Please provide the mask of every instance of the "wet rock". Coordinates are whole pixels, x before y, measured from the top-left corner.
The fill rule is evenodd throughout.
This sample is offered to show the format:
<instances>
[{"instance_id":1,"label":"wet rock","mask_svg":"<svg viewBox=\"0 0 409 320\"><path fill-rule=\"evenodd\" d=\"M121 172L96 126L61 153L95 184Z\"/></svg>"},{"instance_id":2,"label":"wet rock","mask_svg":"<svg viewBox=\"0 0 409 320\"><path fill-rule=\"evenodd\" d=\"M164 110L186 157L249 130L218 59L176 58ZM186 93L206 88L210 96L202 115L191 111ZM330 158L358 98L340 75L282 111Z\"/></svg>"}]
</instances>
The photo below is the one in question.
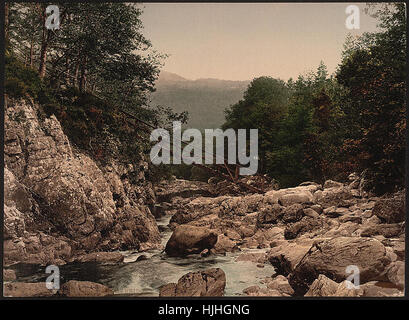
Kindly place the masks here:
<instances>
[{"instance_id":1,"label":"wet rock","mask_svg":"<svg viewBox=\"0 0 409 320\"><path fill-rule=\"evenodd\" d=\"M112 290L106 286L101 284L87 281L82 281L70 280L62 285L60 291L59 289L59 294L63 296L70 297L96 297L111 296L114 294Z\"/></svg>"},{"instance_id":2,"label":"wet rock","mask_svg":"<svg viewBox=\"0 0 409 320\"><path fill-rule=\"evenodd\" d=\"M405 192L402 191L394 195L394 197L390 198L381 199L377 201L373 209L373 214L377 216L380 220L386 223L396 223L401 222L405 220Z\"/></svg>"},{"instance_id":3,"label":"wet rock","mask_svg":"<svg viewBox=\"0 0 409 320\"><path fill-rule=\"evenodd\" d=\"M178 280L177 284L168 284L160 288L159 296L190 297L204 297L223 296L226 283L226 277L224 271L218 268L213 268L202 271L187 273Z\"/></svg>"},{"instance_id":4,"label":"wet rock","mask_svg":"<svg viewBox=\"0 0 409 320\"><path fill-rule=\"evenodd\" d=\"M222 234L218 236L216 244L215 244L213 249L216 253L220 253L233 252L238 250L237 246L235 241L234 241Z\"/></svg>"},{"instance_id":5,"label":"wet rock","mask_svg":"<svg viewBox=\"0 0 409 320\"><path fill-rule=\"evenodd\" d=\"M189 254L195 253L199 253L205 249L209 249L213 248L217 241L218 235L214 232L206 228L202 227L196 227L188 225L181 225L176 228L166 245L165 251L168 255L173 256L183 256Z\"/></svg>"},{"instance_id":6,"label":"wet rock","mask_svg":"<svg viewBox=\"0 0 409 320\"><path fill-rule=\"evenodd\" d=\"M318 278L319 274L324 274L334 281L341 282L347 278L346 267L350 265L356 265L359 269L361 283L376 280L385 280L386 267L390 262L386 254L386 249L380 241L368 238L352 237L339 237L332 239L323 241L315 246L314 250L309 253L305 257L293 271L289 278L289 282L294 289L297 295L304 295L314 280Z\"/></svg>"},{"instance_id":7,"label":"wet rock","mask_svg":"<svg viewBox=\"0 0 409 320\"><path fill-rule=\"evenodd\" d=\"M45 282L34 283L13 282L9 283L4 283L4 296L9 297L49 297L55 295L57 292L57 290L51 290L47 288Z\"/></svg>"}]
</instances>

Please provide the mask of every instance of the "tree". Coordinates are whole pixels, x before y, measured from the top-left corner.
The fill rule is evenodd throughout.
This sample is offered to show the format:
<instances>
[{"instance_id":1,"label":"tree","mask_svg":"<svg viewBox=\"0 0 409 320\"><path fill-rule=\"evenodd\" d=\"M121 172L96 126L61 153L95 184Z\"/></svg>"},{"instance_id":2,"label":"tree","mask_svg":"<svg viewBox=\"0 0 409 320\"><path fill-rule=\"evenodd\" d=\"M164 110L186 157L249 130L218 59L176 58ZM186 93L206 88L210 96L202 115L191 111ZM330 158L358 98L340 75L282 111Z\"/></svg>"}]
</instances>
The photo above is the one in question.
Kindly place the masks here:
<instances>
[{"instance_id":1,"label":"tree","mask_svg":"<svg viewBox=\"0 0 409 320\"><path fill-rule=\"evenodd\" d=\"M248 88L244 94L243 100L232 106L225 111L226 117L226 121L222 128L227 129L227 128L240 129L248 129L257 128L259 141L259 170L262 171L265 165L265 154L275 144L276 140L275 136L278 131L280 126L280 122L286 113L288 108L289 90L284 81L268 77L260 77L255 79L249 84Z\"/></svg>"},{"instance_id":2,"label":"tree","mask_svg":"<svg viewBox=\"0 0 409 320\"><path fill-rule=\"evenodd\" d=\"M353 137L345 141L345 151L356 155L361 169L367 168L371 182L370 186L375 192L380 193L393 190L395 186L404 186L405 154L405 91L406 69L406 27L405 6L402 2L389 5L369 6L370 11L375 10L374 16L379 18L381 31L364 37L358 45L344 52L343 60L337 73L337 79L348 91L344 98L344 112L352 127L358 127Z\"/></svg>"}]
</instances>

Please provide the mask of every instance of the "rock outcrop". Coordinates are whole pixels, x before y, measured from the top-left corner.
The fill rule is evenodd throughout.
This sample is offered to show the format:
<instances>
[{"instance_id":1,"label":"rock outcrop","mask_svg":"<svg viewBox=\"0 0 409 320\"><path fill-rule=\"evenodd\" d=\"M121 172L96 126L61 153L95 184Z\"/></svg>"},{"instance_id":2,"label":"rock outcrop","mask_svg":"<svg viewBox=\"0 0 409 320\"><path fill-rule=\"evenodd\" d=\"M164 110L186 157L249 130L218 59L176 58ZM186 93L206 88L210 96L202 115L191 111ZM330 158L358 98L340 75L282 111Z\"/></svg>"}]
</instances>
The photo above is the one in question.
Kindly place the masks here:
<instances>
[{"instance_id":1,"label":"rock outcrop","mask_svg":"<svg viewBox=\"0 0 409 320\"><path fill-rule=\"evenodd\" d=\"M8 100L5 112L5 188L4 259L5 265L20 262L47 264L51 263L58 264L64 263L74 255L97 251L108 251L122 249L138 249L142 250L158 246L160 242L159 232L150 209L155 201L152 185L144 179L144 173L148 166L142 162L138 168L117 163L106 165L98 164L88 156L74 148L64 133L58 120L53 116L48 118L38 117L38 106L26 101ZM137 176L139 180L137 184L131 182L130 176Z\"/></svg>"},{"instance_id":2,"label":"rock outcrop","mask_svg":"<svg viewBox=\"0 0 409 320\"><path fill-rule=\"evenodd\" d=\"M264 194L228 195L208 197L196 196L189 199L177 197L168 199L168 204L174 214L169 225L174 230L183 227L196 227L205 228L217 235L217 241L210 251L214 254L222 254L229 252L244 251L235 261L253 261L261 267L266 261L275 267L277 282L292 289L284 292L281 287L272 282L264 288L255 285L245 289L244 294L255 296L301 296L306 294L316 296L381 296L386 295L399 296L403 291L404 235L405 223L402 219L402 214L405 210L403 196L404 192L379 198L363 191L361 181L358 175L351 175L346 183L328 180L322 185L309 181L296 187L276 190L272 188ZM348 276L346 268L351 265L359 268L362 291L351 291L345 282ZM265 249L265 253L245 253L246 249ZM392 203L391 210L386 209ZM166 290L174 290L169 286Z\"/></svg>"}]
</instances>

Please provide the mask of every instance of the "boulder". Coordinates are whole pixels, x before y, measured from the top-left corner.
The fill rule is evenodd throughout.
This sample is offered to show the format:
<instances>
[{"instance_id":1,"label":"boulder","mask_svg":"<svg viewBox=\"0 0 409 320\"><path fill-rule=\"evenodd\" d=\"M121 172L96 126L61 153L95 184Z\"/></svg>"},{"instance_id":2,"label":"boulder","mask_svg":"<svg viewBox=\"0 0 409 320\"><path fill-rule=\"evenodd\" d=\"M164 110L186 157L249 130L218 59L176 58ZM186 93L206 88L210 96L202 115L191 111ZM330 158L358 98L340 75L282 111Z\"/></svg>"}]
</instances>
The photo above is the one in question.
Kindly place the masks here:
<instances>
[{"instance_id":1,"label":"boulder","mask_svg":"<svg viewBox=\"0 0 409 320\"><path fill-rule=\"evenodd\" d=\"M277 223L279 219L281 219L282 216L284 212L284 207L278 204L273 204L273 205L265 207L260 211L259 212L257 216L257 221L258 225L260 225L268 223Z\"/></svg>"},{"instance_id":2,"label":"boulder","mask_svg":"<svg viewBox=\"0 0 409 320\"><path fill-rule=\"evenodd\" d=\"M294 293L294 291L290 285L287 278L282 275L278 275L275 277L267 283L267 288L272 290L276 290L282 294L280 295L287 296L292 296Z\"/></svg>"},{"instance_id":3,"label":"boulder","mask_svg":"<svg viewBox=\"0 0 409 320\"><path fill-rule=\"evenodd\" d=\"M388 286L381 282L374 281L368 282L355 288L350 283L348 287L348 281L346 280L340 283L338 283L321 274L311 285L308 291L304 296L307 297L384 297L403 296L403 292L396 288Z\"/></svg>"},{"instance_id":4,"label":"boulder","mask_svg":"<svg viewBox=\"0 0 409 320\"><path fill-rule=\"evenodd\" d=\"M386 238L397 237L405 232L405 230L404 225L403 225L399 223L394 223L396 224L379 224L367 227L361 232L361 236L364 237L372 237L377 235L381 235L385 237Z\"/></svg>"},{"instance_id":5,"label":"boulder","mask_svg":"<svg viewBox=\"0 0 409 320\"><path fill-rule=\"evenodd\" d=\"M303 206L299 204L294 204L290 206L285 208L284 211L282 219L284 223L292 222L300 221L303 216Z\"/></svg>"},{"instance_id":6,"label":"boulder","mask_svg":"<svg viewBox=\"0 0 409 320\"><path fill-rule=\"evenodd\" d=\"M96 297L111 296L114 294L112 290L106 286L101 284L87 281L82 281L70 280L62 285L60 291L59 289L59 294L63 296L70 297Z\"/></svg>"},{"instance_id":7,"label":"boulder","mask_svg":"<svg viewBox=\"0 0 409 320\"><path fill-rule=\"evenodd\" d=\"M226 236L222 234L221 234L219 235L218 236L217 241L212 250L214 250L215 253L220 253L233 252L238 250L238 248L235 242Z\"/></svg>"},{"instance_id":8,"label":"boulder","mask_svg":"<svg viewBox=\"0 0 409 320\"><path fill-rule=\"evenodd\" d=\"M188 273L181 277L176 284L168 284L160 288L159 296L164 297L164 296L179 297L206 297L223 296L226 283L226 277L224 271L218 268L213 268L202 271Z\"/></svg>"},{"instance_id":9,"label":"boulder","mask_svg":"<svg viewBox=\"0 0 409 320\"><path fill-rule=\"evenodd\" d=\"M283 205L284 206L289 206L295 204L310 203L314 201L313 195L309 192L308 191L304 191L302 192L290 194L286 194L282 196L278 199L279 204Z\"/></svg>"},{"instance_id":10,"label":"boulder","mask_svg":"<svg viewBox=\"0 0 409 320\"><path fill-rule=\"evenodd\" d=\"M387 273L387 277L390 282L394 284L397 288L402 289L404 289L405 283L405 263L402 261L395 261L388 266Z\"/></svg>"},{"instance_id":11,"label":"boulder","mask_svg":"<svg viewBox=\"0 0 409 320\"><path fill-rule=\"evenodd\" d=\"M302 234L307 233L313 232L316 230L323 230L323 221L319 218L317 219L307 216L305 217L304 217L299 221L291 225L287 226L284 232L284 236L287 240L296 238Z\"/></svg>"},{"instance_id":12,"label":"boulder","mask_svg":"<svg viewBox=\"0 0 409 320\"><path fill-rule=\"evenodd\" d=\"M399 192L394 197L381 199L376 202L373 210L373 214L377 216L382 222L387 223L396 223L401 222L405 220L405 192Z\"/></svg>"},{"instance_id":13,"label":"boulder","mask_svg":"<svg viewBox=\"0 0 409 320\"><path fill-rule=\"evenodd\" d=\"M267 257L271 264L275 267L275 271L279 274L284 276L288 276L292 272L296 266L307 253L311 247L313 241L303 240L303 243L291 243L287 241L283 243L277 245L273 248L267 253Z\"/></svg>"},{"instance_id":14,"label":"boulder","mask_svg":"<svg viewBox=\"0 0 409 320\"><path fill-rule=\"evenodd\" d=\"M309 252L293 271L289 278L289 282L294 289L297 295L304 295L314 280L318 278L319 274L323 274L336 282L340 282L346 279L350 275L346 273L346 268L351 265L358 266L360 274L360 283L376 280L386 280L386 267L391 262L386 254L386 250L383 244L379 241L375 239L356 237L337 237L337 238L326 240L316 244L314 250Z\"/></svg>"},{"instance_id":15,"label":"boulder","mask_svg":"<svg viewBox=\"0 0 409 320\"><path fill-rule=\"evenodd\" d=\"M16 280L16 274L14 270L10 269L3 269L3 281L11 281Z\"/></svg>"},{"instance_id":16,"label":"boulder","mask_svg":"<svg viewBox=\"0 0 409 320\"><path fill-rule=\"evenodd\" d=\"M165 250L168 255L173 256L183 256L188 254L199 253L206 249L212 249L216 243L219 236L214 232L207 228L202 227L198 227L187 225L182 225L177 227L168 241Z\"/></svg>"},{"instance_id":17,"label":"boulder","mask_svg":"<svg viewBox=\"0 0 409 320\"><path fill-rule=\"evenodd\" d=\"M4 283L4 296L9 297L47 297L54 296L57 292L57 290L51 290L47 288L45 282L32 283L13 282L9 283Z\"/></svg>"},{"instance_id":18,"label":"boulder","mask_svg":"<svg viewBox=\"0 0 409 320\"><path fill-rule=\"evenodd\" d=\"M318 212L311 208L304 208L303 211L304 215L312 218L317 218L321 215Z\"/></svg>"},{"instance_id":19,"label":"boulder","mask_svg":"<svg viewBox=\"0 0 409 320\"><path fill-rule=\"evenodd\" d=\"M323 191L319 190L314 193L314 195L316 199L317 204L318 204L325 208L332 206L338 206L347 200L348 200L354 197L353 196L350 191L351 190L346 187L331 187L333 188L324 189Z\"/></svg>"},{"instance_id":20,"label":"boulder","mask_svg":"<svg viewBox=\"0 0 409 320\"><path fill-rule=\"evenodd\" d=\"M333 296L337 290L339 284L324 275L320 274L317 279L315 279L304 296L307 297L322 297Z\"/></svg>"}]
</instances>

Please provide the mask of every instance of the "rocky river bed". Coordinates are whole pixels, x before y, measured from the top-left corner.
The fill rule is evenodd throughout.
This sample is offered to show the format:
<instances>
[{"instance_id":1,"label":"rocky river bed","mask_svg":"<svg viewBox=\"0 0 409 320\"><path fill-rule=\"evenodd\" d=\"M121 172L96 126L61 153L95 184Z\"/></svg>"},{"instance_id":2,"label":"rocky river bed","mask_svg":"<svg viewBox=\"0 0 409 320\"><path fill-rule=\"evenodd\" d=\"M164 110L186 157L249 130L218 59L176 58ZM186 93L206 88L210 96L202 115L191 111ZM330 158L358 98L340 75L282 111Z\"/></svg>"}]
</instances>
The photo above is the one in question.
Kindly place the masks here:
<instances>
[{"instance_id":1,"label":"rocky river bed","mask_svg":"<svg viewBox=\"0 0 409 320\"><path fill-rule=\"evenodd\" d=\"M352 173L345 182L327 180L324 184L305 182L294 188L279 189L274 182L269 183L264 194L249 194L226 182L212 179L207 183L174 179L154 186L146 177L149 165L141 155L139 163L126 164L116 161L101 163L72 145L55 116L45 117L32 101L8 99L5 108L4 182L3 287L6 296L108 296L112 295L151 296L359 296L402 296L404 289L405 230L405 190L378 197L364 191L364 178ZM51 265L59 266L61 289L48 290L44 282L49 275L44 270ZM348 289L351 270L359 272L360 288ZM242 183L253 183L251 179Z\"/></svg>"},{"instance_id":2,"label":"rocky river bed","mask_svg":"<svg viewBox=\"0 0 409 320\"><path fill-rule=\"evenodd\" d=\"M323 186L313 183L307 183L295 188L272 190L264 194L213 196L205 190L215 189L209 184L179 180L165 182L156 188L158 201L156 222L160 233L161 243L157 248L98 253L100 258L88 255L59 267L62 283L89 282L100 284L109 288L108 294L118 296L247 296L402 296L404 288L404 192L383 198L376 198L361 193L352 175L348 185L329 180ZM41 265L20 263L10 266L19 283L43 283L48 275ZM350 265L357 266L360 273L360 289L349 289L346 280L348 276L346 269ZM18 287L10 287L9 292L18 292Z\"/></svg>"}]
</instances>

